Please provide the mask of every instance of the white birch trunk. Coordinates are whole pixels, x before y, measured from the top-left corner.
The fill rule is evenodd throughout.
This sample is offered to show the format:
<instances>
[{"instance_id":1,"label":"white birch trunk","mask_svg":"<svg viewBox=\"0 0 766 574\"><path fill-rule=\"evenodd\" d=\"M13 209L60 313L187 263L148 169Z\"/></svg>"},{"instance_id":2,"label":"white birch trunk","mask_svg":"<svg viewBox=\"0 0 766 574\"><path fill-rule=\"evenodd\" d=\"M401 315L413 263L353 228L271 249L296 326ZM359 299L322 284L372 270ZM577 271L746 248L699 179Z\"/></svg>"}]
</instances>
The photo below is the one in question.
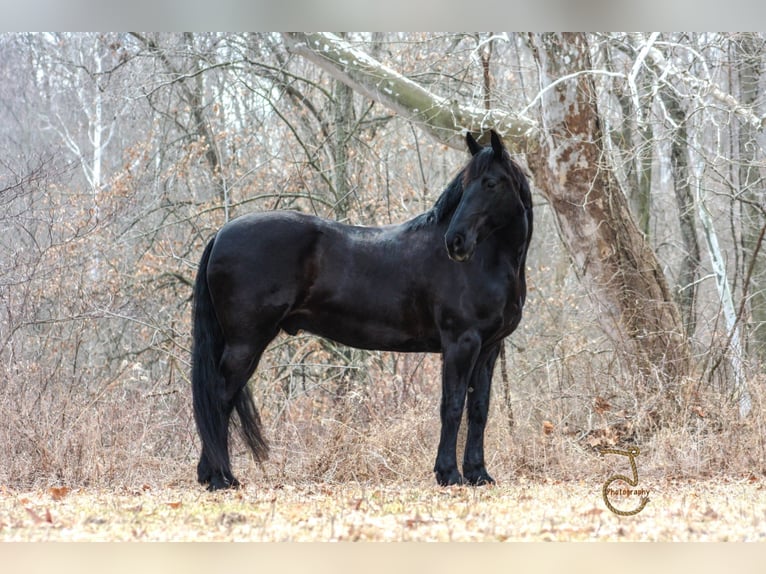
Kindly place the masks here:
<instances>
[{"instance_id":1,"label":"white birch trunk","mask_svg":"<svg viewBox=\"0 0 766 574\"><path fill-rule=\"evenodd\" d=\"M726 325L729 344L729 359L734 376L731 391L733 399L738 402L740 416L744 418L750 413L752 404L744 373L743 362L743 353L740 330L732 294L729 285L724 256L719 244L711 213L706 205L702 182L704 171L704 158L695 151L700 142L694 142L690 147L690 165L694 180L699 217L701 222L719 297Z\"/></svg>"}]
</instances>

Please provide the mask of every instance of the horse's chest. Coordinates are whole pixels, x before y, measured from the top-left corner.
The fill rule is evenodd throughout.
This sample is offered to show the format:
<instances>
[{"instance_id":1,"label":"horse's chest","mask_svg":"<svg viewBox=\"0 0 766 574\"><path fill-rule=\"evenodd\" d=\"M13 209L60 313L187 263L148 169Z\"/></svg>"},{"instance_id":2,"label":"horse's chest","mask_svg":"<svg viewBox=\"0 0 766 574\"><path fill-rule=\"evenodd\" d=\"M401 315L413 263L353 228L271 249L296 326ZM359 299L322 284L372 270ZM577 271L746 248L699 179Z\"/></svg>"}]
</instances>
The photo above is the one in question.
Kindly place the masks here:
<instances>
[{"instance_id":1,"label":"horse's chest","mask_svg":"<svg viewBox=\"0 0 766 574\"><path fill-rule=\"evenodd\" d=\"M518 286L511 276L505 274L502 281L496 278L484 282L480 287L473 298L473 310L481 329L488 333L497 334L505 336L515 329L521 317L522 303Z\"/></svg>"}]
</instances>

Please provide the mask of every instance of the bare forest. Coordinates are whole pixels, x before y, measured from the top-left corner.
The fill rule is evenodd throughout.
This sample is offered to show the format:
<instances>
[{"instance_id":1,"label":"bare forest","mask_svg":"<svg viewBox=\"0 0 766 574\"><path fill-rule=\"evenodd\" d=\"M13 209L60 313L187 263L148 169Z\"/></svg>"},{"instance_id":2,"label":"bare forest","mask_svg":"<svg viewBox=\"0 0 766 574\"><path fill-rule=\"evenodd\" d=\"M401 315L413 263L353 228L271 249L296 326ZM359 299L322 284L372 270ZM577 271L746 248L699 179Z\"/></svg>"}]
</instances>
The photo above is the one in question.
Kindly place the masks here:
<instances>
[{"instance_id":1,"label":"bare forest","mask_svg":"<svg viewBox=\"0 0 766 574\"><path fill-rule=\"evenodd\" d=\"M189 372L192 285L203 246L224 223L246 212L281 209L296 210L363 226L401 222L429 209L467 156L462 134L497 130L534 185L535 233L527 262L529 293L521 326L507 340L495 374L487 441L488 465L498 481L603 479L605 466L596 448L640 445L643 476L702 478L766 473L766 194L765 190L766 35L749 33L575 34L467 33L427 34L40 33L0 35L0 391L0 484L11 488L184 486L194 490L198 443L192 414ZM237 442L233 452L243 482L258 485L356 482L433 484L432 467L439 425L440 356L353 350L304 334L274 341L250 383L271 443L271 459L255 464Z\"/></svg>"}]
</instances>

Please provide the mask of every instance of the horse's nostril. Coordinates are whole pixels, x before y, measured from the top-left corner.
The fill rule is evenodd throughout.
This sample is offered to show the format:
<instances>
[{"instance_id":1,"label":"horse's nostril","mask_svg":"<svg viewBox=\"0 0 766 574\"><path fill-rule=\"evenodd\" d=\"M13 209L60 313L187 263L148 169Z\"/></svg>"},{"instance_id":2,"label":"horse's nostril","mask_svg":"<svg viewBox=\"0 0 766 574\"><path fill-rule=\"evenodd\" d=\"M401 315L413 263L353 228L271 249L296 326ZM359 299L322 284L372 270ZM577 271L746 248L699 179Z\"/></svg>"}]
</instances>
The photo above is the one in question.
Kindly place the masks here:
<instances>
[{"instance_id":1,"label":"horse's nostril","mask_svg":"<svg viewBox=\"0 0 766 574\"><path fill-rule=\"evenodd\" d=\"M465 261L470 257L471 245L468 238L462 233L448 233L445 237L445 241L449 257L455 261Z\"/></svg>"}]
</instances>

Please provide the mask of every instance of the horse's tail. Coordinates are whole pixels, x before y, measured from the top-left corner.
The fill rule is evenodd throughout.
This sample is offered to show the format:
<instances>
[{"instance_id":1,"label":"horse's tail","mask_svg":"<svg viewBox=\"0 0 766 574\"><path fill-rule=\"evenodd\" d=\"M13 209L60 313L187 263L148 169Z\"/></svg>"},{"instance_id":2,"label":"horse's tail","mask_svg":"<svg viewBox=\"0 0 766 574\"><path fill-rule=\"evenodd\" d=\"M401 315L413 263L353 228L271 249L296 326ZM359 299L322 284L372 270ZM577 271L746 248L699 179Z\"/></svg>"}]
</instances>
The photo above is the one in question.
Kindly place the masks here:
<instances>
[{"instance_id":1,"label":"horse's tail","mask_svg":"<svg viewBox=\"0 0 766 574\"><path fill-rule=\"evenodd\" d=\"M213 238L206 247L201 258L194 287L193 309L192 382L193 407L195 419L202 444L203 452L212 468L228 472L230 466L227 443L229 414L232 404L226 405L223 399L225 383L219 367L224 348L224 336L214 308L207 279L208 265L215 238ZM233 405L239 416L242 436L258 461L267 458L268 446L261 433L261 422L249 388L246 384L235 396Z\"/></svg>"},{"instance_id":2,"label":"horse's tail","mask_svg":"<svg viewBox=\"0 0 766 574\"><path fill-rule=\"evenodd\" d=\"M214 237L206 247L201 258L194 287L193 305L192 346L192 367L191 371L193 406L195 420L202 444L202 452L214 469L229 469L228 452L222 452L222 445L227 445L228 427L221 398L223 393L224 381L218 367L223 352L224 342L223 333L217 318L209 290L207 278L208 263L214 242Z\"/></svg>"}]
</instances>

